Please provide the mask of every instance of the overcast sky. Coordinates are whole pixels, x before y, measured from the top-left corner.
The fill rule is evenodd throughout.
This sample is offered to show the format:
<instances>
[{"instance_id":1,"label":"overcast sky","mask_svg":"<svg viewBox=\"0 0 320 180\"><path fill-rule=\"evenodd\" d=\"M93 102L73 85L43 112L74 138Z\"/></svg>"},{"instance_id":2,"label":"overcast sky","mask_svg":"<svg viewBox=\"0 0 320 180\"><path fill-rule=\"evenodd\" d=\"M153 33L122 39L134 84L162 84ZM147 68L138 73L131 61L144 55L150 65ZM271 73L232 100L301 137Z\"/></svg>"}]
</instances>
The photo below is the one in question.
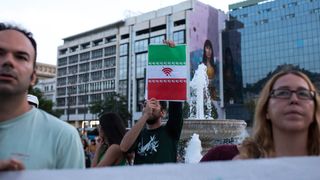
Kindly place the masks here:
<instances>
[{"instance_id":1,"label":"overcast sky","mask_svg":"<svg viewBox=\"0 0 320 180\"><path fill-rule=\"evenodd\" d=\"M0 7L0 21L11 22L21 25L32 32L38 44L38 57L36 61L55 65L57 60L57 47L63 44L63 38L106 25L125 18L128 14L143 13L183 2L185 0L49 0L2 0ZM228 12L228 5L243 0L199 0L202 2L210 5L225 12Z\"/></svg>"}]
</instances>

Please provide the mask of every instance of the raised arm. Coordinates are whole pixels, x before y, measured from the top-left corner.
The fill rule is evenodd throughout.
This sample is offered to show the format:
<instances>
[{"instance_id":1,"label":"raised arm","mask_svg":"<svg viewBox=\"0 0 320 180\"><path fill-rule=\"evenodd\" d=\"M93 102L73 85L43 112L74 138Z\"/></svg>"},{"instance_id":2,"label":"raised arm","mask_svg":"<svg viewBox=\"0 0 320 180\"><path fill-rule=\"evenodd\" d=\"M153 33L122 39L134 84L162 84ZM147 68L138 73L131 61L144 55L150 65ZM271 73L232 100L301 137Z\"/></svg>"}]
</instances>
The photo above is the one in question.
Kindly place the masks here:
<instances>
[{"instance_id":1,"label":"raised arm","mask_svg":"<svg viewBox=\"0 0 320 180\"><path fill-rule=\"evenodd\" d=\"M166 125L167 130L173 138L178 140L180 137L181 132L183 124L182 109L182 102L169 102L169 117L168 121Z\"/></svg>"},{"instance_id":2,"label":"raised arm","mask_svg":"<svg viewBox=\"0 0 320 180\"><path fill-rule=\"evenodd\" d=\"M143 128L146 122L152 115L152 106L150 103L150 101L148 101L145 107L144 107L142 116L134 126L126 133L121 142L120 147L121 151L126 153L132 146L135 142Z\"/></svg>"}]
</instances>

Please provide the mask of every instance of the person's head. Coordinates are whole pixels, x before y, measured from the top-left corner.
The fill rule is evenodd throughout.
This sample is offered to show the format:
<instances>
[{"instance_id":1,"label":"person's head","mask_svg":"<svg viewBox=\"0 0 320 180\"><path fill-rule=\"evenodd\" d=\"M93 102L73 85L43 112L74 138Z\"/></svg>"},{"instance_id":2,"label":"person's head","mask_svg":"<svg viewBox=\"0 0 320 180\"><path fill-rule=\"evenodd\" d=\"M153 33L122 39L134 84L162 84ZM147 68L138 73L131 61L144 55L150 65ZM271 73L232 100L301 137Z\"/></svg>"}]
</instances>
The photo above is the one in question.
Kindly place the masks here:
<instances>
[{"instance_id":1,"label":"person's head","mask_svg":"<svg viewBox=\"0 0 320 180\"><path fill-rule=\"evenodd\" d=\"M264 150L262 156L271 156L274 152L274 144L273 135L275 131L282 133L285 132L296 133L304 131L308 133L307 148L309 155L319 155L320 151L320 136L319 132L320 110L320 100L315 87L306 75L299 71L287 69L289 70L284 70L274 75L266 84L262 90L256 106L253 133L254 141L258 143L259 147Z\"/></svg>"},{"instance_id":2,"label":"person's head","mask_svg":"<svg viewBox=\"0 0 320 180\"><path fill-rule=\"evenodd\" d=\"M27 97L28 103L32 105L37 108L39 107L39 101L37 97L37 96L30 94L28 94Z\"/></svg>"},{"instance_id":3,"label":"person's head","mask_svg":"<svg viewBox=\"0 0 320 180\"><path fill-rule=\"evenodd\" d=\"M96 145L96 140L95 139L91 139L90 142L91 145Z\"/></svg>"},{"instance_id":4,"label":"person's head","mask_svg":"<svg viewBox=\"0 0 320 180\"><path fill-rule=\"evenodd\" d=\"M153 116L146 121L146 122L148 125L152 125L156 123L162 119L165 115L167 106L167 102L165 101L157 101L157 105L156 108L153 109Z\"/></svg>"},{"instance_id":5,"label":"person's head","mask_svg":"<svg viewBox=\"0 0 320 180\"><path fill-rule=\"evenodd\" d=\"M88 148L88 142L84 139L83 138L81 139L83 146L83 148L86 149Z\"/></svg>"},{"instance_id":6,"label":"person's head","mask_svg":"<svg viewBox=\"0 0 320 180\"><path fill-rule=\"evenodd\" d=\"M212 44L210 40L206 40L203 47L203 63L206 64L207 64L208 60L209 62L213 67L214 59L214 55L213 48Z\"/></svg>"},{"instance_id":7,"label":"person's head","mask_svg":"<svg viewBox=\"0 0 320 180\"><path fill-rule=\"evenodd\" d=\"M33 38L31 33L23 29L13 25L2 23L0 23L0 82L0 91L2 95L7 95L26 93L29 87L34 85L36 82L36 75L35 68L37 48L36 42Z\"/></svg>"},{"instance_id":8,"label":"person's head","mask_svg":"<svg viewBox=\"0 0 320 180\"><path fill-rule=\"evenodd\" d=\"M109 145L116 144L120 144L121 141L123 137L126 132L125 125L124 127L123 122L121 118L118 114L110 112L109 113L105 113L100 116L99 119L100 125L99 132L99 136L103 136Z\"/></svg>"}]
</instances>

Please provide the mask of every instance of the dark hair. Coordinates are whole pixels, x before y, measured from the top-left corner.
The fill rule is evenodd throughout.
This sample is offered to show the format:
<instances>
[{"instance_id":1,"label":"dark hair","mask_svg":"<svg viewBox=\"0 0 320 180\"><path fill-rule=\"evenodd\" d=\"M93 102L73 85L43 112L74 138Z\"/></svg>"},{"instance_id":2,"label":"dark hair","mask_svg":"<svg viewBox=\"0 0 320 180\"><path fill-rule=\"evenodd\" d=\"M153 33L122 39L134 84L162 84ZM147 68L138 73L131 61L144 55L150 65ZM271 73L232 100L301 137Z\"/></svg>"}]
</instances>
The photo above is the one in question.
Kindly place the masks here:
<instances>
[{"instance_id":1,"label":"dark hair","mask_svg":"<svg viewBox=\"0 0 320 180\"><path fill-rule=\"evenodd\" d=\"M166 110L167 108L167 102L165 101L159 101L160 107L161 105L161 110Z\"/></svg>"},{"instance_id":2,"label":"dark hair","mask_svg":"<svg viewBox=\"0 0 320 180\"><path fill-rule=\"evenodd\" d=\"M99 119L100 125L106 137L109 144L110 145L115 144L119 144L120 146L120 143L123 137L126 132L125 125L124 127L123 122L119 115L115 113L109 112L110 113L105 113L100 116Z\"/></svg>"},{"instance_id":3,"label":"dark hair","mask_svg":"<svg viewBox=\"0 0 320 180\"><path fill-rule=\"evenodd\" d=\"M211 41L207 39L204 44L203 49L203 57L202 61L205 65L207 62L208 60L209 62L213 67L214 65L214 54L213 47ZM211 49L212 53L211 59L207 59L205 51L205 47L209 47Z\"/></svg>"},{"instance_id":4,"label":"dark hair","mask_svg":"<svg viewBox=\"0 0 320 180\"><path fill-rule=\"evenodd\" d=\"M32 45L34 49L35 53L34 62L33 66L35 69L36 65L37 49L37 44L34 38L33 39L33 34L30 32L16 25L11 24L7 23L0 22L0 31L9 30L13 30L17 31L21 33L26 37L28 38Z\"/></svg>"}]
</instances>

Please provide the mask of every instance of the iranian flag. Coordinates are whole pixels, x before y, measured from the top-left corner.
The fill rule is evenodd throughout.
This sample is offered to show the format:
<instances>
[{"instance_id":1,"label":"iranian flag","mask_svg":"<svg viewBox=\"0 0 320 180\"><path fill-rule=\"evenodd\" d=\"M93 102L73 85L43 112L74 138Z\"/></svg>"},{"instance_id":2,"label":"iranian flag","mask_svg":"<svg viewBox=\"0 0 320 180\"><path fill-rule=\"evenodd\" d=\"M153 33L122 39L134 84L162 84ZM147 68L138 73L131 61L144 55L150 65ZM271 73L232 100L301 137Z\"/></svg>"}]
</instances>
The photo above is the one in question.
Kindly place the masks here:
<instances>
[{"instance_id":1,"label":"iranian flag","mask_svg":"<svg viewBox=\"0 0 320 180\"><path fill-rule=\"evenodd\" d=\"M174 47L170 47L167 45L149 45L148 54L147 77L147 99L154 98L160 100L183 101L187 99L187 77L186 54L186 45L178 45Z\"/></svg>"}]
</instances>

